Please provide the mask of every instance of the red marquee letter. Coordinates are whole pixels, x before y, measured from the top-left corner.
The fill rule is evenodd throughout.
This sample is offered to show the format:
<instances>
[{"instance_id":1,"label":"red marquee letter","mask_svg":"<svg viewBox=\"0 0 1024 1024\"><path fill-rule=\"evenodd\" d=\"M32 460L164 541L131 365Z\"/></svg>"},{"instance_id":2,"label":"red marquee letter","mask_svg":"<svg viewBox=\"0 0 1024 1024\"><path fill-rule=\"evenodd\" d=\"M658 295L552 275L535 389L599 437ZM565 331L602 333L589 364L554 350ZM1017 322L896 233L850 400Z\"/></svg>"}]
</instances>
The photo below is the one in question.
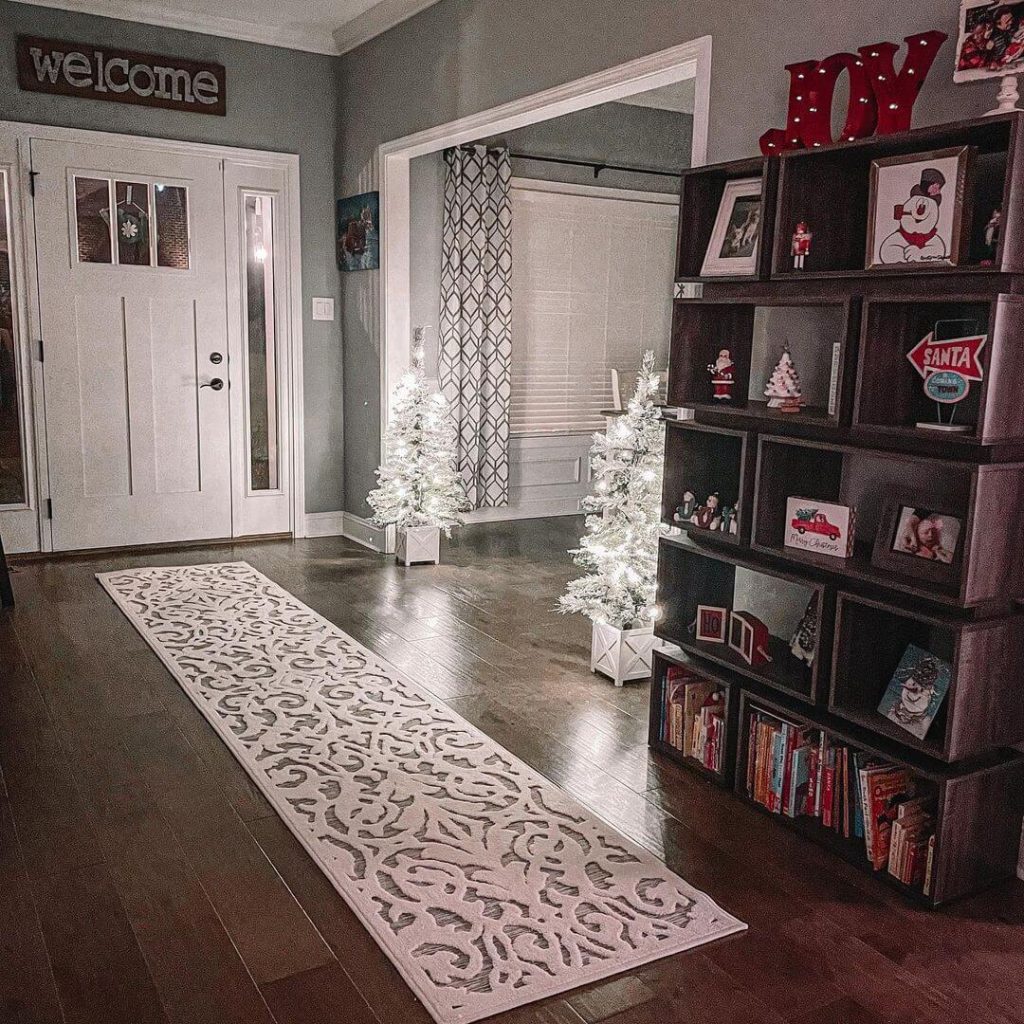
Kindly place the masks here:
<instances>
[{"instance_id":1,"label":"red marquee letter","mask_svg":"<svg viewBox=\"0 0 1024 1024\"><path fill-rule=\"evenodd\" d=\"M790 73L790 88L786 129L771 129L763 134L760 139L761 152L765 155L776 155L785 150L804 148L803 135L802 112L806 98L809 92L809 80L818 67L818 61L807 61L788 65L784 68Z\"/></svg>"},{"instance_id":2,"label":"red marquee letter","mask_svg":"<svg viewBox=\"0 0 1024 1024\"><path fill-rule=\"evenodd\" d=\"M885 42L859 48L859 53L867 69L871 85L877 98L878 116L877 130L879 134L889 134L910 129L913 106L940 47L947 38L945 33L935 30L904 38L909 51L900 72L896 73L893 59L899 48L897 44Z\"/></svg>"}]
</instances>

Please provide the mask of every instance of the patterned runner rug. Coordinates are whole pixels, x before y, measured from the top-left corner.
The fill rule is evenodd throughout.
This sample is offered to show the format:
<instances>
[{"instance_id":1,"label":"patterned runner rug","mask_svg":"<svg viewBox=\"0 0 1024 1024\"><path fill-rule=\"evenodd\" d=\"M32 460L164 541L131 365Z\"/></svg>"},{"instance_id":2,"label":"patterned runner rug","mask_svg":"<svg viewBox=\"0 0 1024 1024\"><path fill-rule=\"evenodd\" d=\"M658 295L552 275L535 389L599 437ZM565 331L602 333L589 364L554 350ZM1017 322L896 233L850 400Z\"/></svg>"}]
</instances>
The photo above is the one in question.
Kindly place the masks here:
<instances>
[{"instance_id":1,"label":"patterned runner rug","mask_svg":"<svg viewBox=\"0 0 1024 1024\"><path fill-rule=\"evenodd\" d=\"M436 699L249 565L239 562L101 573L102 585L166 665L440 1024L475 1021L740 931L742 924Z\"/></svg>"}]
</instances>

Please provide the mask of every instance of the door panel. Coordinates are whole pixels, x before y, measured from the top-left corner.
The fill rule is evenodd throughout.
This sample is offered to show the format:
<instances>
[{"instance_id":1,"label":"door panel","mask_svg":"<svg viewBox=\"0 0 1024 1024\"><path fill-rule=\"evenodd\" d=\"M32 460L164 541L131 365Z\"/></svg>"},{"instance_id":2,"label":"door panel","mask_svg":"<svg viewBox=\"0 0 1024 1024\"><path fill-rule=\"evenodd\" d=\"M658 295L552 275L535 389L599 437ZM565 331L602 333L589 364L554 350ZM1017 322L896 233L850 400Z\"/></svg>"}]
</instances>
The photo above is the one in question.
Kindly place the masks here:
<instances>
[{"instance_id":1,"label":"door panel","mask_svg":"<svg viewBox=\"0 0 1024 1024\"><path fill-rule=\"evenodd\" d=\"M231 536L228 360L211 364L211 353L227 354L223 182L221 161L155 151L33 140L31 146L33 169L37 172L35 205L50 481L54 550L138 544ZM203 386L215 378L225 382L222 391Z\"/></svg>"}]
</instances>

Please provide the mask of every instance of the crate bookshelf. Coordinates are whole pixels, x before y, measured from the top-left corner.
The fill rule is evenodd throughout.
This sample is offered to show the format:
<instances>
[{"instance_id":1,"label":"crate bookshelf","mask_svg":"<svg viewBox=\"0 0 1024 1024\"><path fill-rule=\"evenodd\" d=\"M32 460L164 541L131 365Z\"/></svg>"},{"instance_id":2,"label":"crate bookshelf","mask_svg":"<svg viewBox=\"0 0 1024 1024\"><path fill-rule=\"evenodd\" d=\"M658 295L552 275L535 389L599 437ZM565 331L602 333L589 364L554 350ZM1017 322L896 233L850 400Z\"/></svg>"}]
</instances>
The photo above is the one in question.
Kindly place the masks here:
<instances>
[{"instance_id":1,"label":"crate bookshelf","mask_svg":"<svg viewBox=\"0 0 1024 1024\"><path fill-rule=\"evenodd\" d=\"M733 681L683 653L674 653L669 649L654 651L650 700L649 737L651 746L672 760L685 765L719 785L731 788L733 782L737 718L739 698L739 688ZM674 747L664 739L666 699L666 674L673 665L696 673L703 678L718 685L725 693L726 740L723 752L721 770L717 772L705 766L701 761Z\"/></svg>"},{"instance_id":2,"label":"crate bookshelf","mask_svg":"<svg viewBox=\"0 0 1024 1024\"><path fill-rule=\"evenodd\" d=\"M729 751L735 753L734 791L745 800L745 728L752 706L782 713L910 770L935 790L938 799L936 883L930 898L888 877L884 880L935 906L1014 874L1024 808L1024 756L1012 748L1024 739L1024 706L1017 695L1024 668L1024 554L1024 406L1017 384L1024 344L1024 123L1016 114L995 116L772 157L694 169L682 177L677 279L701 283L694 297L675 302L668 401L694 410L694 421L668 427L663 513L668 524L684 490L735 490L743 513L736 536L728 540L689 528L660 542L658 635L681 648L684 661L720 681L729 695ZM971 148L959 263L865 269L871 161L959 147ZM984 378L955 409L957 432L931 430L937 413L907 355L937 323L987 335L980 357ZM699 277L726 182L757 176L762 179L762 235L756 272L747 276ZM952 684L924 739L919 739L876 710L908 643L915 643L951 664ZM785 510L789 496L856 506L856 543L847 560L786 546ZM889 535L902 501L946 514L960 524L955 550L940 563L902 554ZM697 607L702 605L752 613L769 629L769 661L752 666L729 645L696 638ZM795 414L766 408L762 387L784 343L789 345L805 388L805 407ZM863 850L808 819L782 822L853 862L864 862ZM790 633L812 597L819 613L810 666L790 652ZM707 367L721 348L729 348L735 366L730 400L714 399ZM802 219L814 233L804 270L792 267L791 232ZM1004 225L993 255L983 250L984 224L999 205ZM669 757L654 723L660 710L652 687L652 744Z\"/></svg>"},{"instance_id":3,"label":"crate bookshelf","mask_svg":"<svg viewBox=\"0 0 1024 1024\"><path fill-rule=\"evenodd\" d=\"M751 549L778 560L805 566L828 576L899 591L929 603L970 608L1024 596L1024 552L1015 540L1024 535L1024 464L976 464L948 459L934 459L893 452L762 434L758 439ZM918 560L895 554L882 565L872 564L873 546L889 505L902 493L909 500L931 497L936 504L957 515L963 524L952 566L944 573L929 572ZM785 546L785 510L788 495L839 503L857 508L856 542L853 555L846 560ZM1004 509L1005 529L991 530L988 516L996 509Z\"/></svg>"},{"instance_id":4,"label":"crate bookshelf","mask_svg":"<svg viewBox=\"0 0 1024 1024\"><path fill-rule=\"evenodd\" d=\"M665 524L708 541L730 545L744 545L748 540L754 469L754 445L752 436L748 432L699 424L692 421L666 420L666 469L663 486L662 519ZM706 529L687 520L674 518L687 492L693 494L698 504L703 505L710 494L719 494L720 507L729 506L736 511L736 532Z\"/></svg>"},{"instance_id":5,"label":"crate bookshelf","mask_svg":"<svg viewBox=\"0 0 1024 1024\"><path fill-rule=\"evenodd\" d=\"M952 765L939 763L816 709L811 710L744 687L740 691L735 779L735 791L739 797L779 822L820 844L918 902L937 906L980 890L997 881L1014 875L1020 844L1020 821L1024 811L1024 760L1002 751L975 760ZM794 723L824 731L829 737L909 770L937 799L936 861L931 895L906 885L884 871L875 871L866 858L863 839L846 838L807 816L792 818L765 810L748 796L746 777L750 714L757 708Z\"/></svg>"}]
</instances>

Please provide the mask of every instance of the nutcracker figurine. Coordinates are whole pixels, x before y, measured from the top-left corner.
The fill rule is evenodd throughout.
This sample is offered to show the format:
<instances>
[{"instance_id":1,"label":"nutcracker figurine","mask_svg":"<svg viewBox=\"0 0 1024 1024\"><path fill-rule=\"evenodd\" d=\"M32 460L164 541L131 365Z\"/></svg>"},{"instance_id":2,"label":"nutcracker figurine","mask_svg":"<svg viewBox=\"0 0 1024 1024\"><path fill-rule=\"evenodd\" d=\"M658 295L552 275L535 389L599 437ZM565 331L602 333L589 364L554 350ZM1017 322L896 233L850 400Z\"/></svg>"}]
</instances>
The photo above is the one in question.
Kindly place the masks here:
<instances>
[{"instance_id":1,"label":"nutcracker figurine","mask_svg":"<svg viewBox=\"0 0 1024 1024\"><path fill-rule=\"evenodd\" d=\"M801 271L804 267L805 257L809 254L811 242L813 235L807 228L805 222L799 221L792 237L791 251L793 260L793 268Z\"/></svg>"},{"instance_id":2,"label":"nutcracker figurine","mask_svg":"<svg viewBox=\"0 0 1024 1024\"><path fill-rule=\"evenodd\" d=\"M713 388L713 401L732 401L732 389L734 385L734 364L731 358L730 350L723 348L719 352L715 362L708 365L707 369L711 375L711 381Z\"/></svg>"}]
</instances>

